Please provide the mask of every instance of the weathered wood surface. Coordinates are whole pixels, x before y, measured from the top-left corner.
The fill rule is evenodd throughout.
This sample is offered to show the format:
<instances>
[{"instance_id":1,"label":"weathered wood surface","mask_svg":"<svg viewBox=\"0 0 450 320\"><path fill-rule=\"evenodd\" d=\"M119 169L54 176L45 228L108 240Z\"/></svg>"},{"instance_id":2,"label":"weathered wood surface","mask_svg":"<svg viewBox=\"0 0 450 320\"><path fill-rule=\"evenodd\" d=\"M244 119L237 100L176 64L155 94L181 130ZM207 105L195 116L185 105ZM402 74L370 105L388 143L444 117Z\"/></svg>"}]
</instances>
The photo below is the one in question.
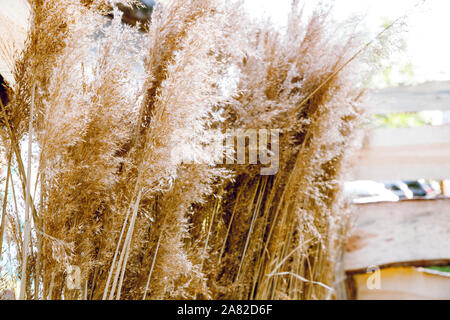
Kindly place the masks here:
<instances>
[{"instance_id":1,"label":"weathered wood surface","mask_svg":"<svg viewBox=\"0 0 450 320\"><path fill-rule=\"evenodd\" d=\"M356 217L355 225L344 255L344 267L347 272L352 273L365 272L370 266L377 266L382 267L387 266L406 265L425 266L450 262L450 198L441 200L413 201L405 201L393 203L384 203L361 205L356 206Z\"/></svg>"},{"instance_id":2,"label":"weathered wood surface","mask_svg":"<svg viewBox=\"0 0 450 320\"><path fill-rule=\"evenodd\" d=\"M443 126L429 126L412 128L378 129L368 132L364 146L355 162L354 168L352 172L351 178L355 180L411 180L424 178L429 179L443 180L450 178L450 125Z\"/></svg>"},{"instance_id":3,"label":"weathered wood surface","mask_svg":"<svg viewBox=\"0 0 450 320\"><path fill-rule=\"evenodd\" d=\"M428 110L450 110L450 81L446 81L444 82L429 82L415 86L395 87L372 91L370 94L369 101L367 105L370 113L377 114L395 113L418 112Z\"/></svg>"},{"instance_id":4,"label":"weathered wood surface","mask_svg":"<svg viewBox=\"0 0 450 320\"><path fill-rule=\"evenodd\" d=\"M450 274L445 274L422 268L403 268L389 268L371 273L355 275L356 296L354 297L358 300L450 300Z\"/></svg>"}]
</instances>

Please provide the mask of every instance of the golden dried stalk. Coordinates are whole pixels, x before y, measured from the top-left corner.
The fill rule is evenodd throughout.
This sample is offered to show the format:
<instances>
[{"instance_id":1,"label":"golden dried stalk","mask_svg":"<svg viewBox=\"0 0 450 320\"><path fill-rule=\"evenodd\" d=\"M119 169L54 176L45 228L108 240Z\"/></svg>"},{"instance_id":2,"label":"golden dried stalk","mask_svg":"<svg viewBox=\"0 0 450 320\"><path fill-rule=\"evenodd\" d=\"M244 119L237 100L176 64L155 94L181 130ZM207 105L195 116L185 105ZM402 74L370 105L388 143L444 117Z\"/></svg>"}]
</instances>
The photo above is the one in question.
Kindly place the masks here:
<instances>
[{"instance_id":1,"label":"golden dried stalk","mask_svg":"<svg viewBox=\"0 0 450 320\"><path fill-rule=\"evenodd\" d=\"M32 21L26 47L16 64L14 98L2 111L7 131L1 133L6 145L11 145L21 168L24 194L36 220L26 224L33 230L27 242L16 236L16 245L23 256L21 298L82 299L326 299L334 297L335 268L345 239L348 211L342 197L340 184L363 111L361 107L364 56L359 55L363 38L342 26L334 25L326 11L320 8L307 20L294 0L286 33L270 25L248 19L239 2L227 4L219 0L166 1L155 8L148 35L121 24L119 11L115 11L113 21L109 22L93 8L105 10L104 1L54 1L32 0ZM260 176L261 165L217 164L224 154L209 149L220 150L227 129L280 129L279 169L275 176ZM30 174L26 175L20 158L19 141L26 132L39 146L39 206L30 197ZM37 255L26 255L29 245Z\"/></svg>"}]
</instances>

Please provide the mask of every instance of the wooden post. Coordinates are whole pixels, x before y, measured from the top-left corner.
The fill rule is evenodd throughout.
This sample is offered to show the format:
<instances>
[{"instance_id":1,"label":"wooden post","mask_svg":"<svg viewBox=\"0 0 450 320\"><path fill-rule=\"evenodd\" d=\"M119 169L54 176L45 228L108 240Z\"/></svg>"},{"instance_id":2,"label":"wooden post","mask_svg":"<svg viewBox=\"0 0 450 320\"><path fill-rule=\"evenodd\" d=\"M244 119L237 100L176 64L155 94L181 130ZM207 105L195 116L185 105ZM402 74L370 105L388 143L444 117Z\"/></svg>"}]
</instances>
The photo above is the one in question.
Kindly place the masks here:
<instances>
[{"instance_id":1,"label":"wooden post","mask_svg":"<svg viewBox=\"0 0 450 320\"><path fill-rule=\"evenodd\" d=\"M447 189L446 182L445 180L441 180L440 183L441 190L441 194L444 196L447 196Z\"/></svg>"}]
</instances>

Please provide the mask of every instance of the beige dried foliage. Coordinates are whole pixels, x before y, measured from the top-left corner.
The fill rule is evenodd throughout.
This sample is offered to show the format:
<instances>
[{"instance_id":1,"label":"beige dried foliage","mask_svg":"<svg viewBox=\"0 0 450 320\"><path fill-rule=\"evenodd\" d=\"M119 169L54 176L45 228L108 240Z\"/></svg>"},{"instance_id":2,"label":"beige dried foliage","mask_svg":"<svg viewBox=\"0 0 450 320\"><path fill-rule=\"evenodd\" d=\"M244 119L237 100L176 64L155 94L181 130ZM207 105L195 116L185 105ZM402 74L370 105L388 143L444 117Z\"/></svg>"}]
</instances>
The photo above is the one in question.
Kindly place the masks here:
<instances>
[{"instance_id":1,"label":"beige dried foliage","mask_svg":"<svg viewBox=\"0 0 450 320\"><path fill-rule=\"evenodd\" d=\"M79 299L334 299L335 276L348 222L348 210L342 198L341 183L363 111L361 107L364 58L358 57L344 69L340 70L362 44L362 38L346 25L338 25L329 18L328 9L320 8L307 19L294 1L287 31L281 31L269 23L251 20L238 2L227 3L217 0L166 1L157 5L147 35L121 24L118 10L110 23L94 9L109 10L104 1L35 1L31 2L33 16L26 47L16 65L14 97L7 107L7 119L13 134L8 130L3 136L20 138L26 133L31 103L35 106L34 137L40 148L39 171L39 198L35 199L36 213L31 242L33 248L27 267L26 298ZM260 176L261 165L217 165L224 153L210 153L211 147L219 151L227 129L281 129L279 171L275 176ZM69 287L66 280L73 265L80 269L80 288ZM20 259L23 235L12 226L10 246L16 241ZM309 100L304 99L319 88ZM11 215L11 226L17 223Z\"/></svg>"}]
</instances>

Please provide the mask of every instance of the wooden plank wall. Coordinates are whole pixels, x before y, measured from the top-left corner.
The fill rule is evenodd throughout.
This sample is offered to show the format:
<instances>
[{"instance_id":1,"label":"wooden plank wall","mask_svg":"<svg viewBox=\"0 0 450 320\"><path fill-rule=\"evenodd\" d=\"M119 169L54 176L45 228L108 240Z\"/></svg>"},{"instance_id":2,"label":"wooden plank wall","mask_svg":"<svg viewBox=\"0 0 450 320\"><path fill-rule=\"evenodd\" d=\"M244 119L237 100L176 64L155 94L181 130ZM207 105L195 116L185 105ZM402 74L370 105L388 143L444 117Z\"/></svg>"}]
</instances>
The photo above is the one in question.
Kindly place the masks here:
<instances>
[{"instance_id":1,"label":"wooden plank wall","mask_svg":"<svg viewBox=\"0 0 450 320\"><path fill-rule=\"evenodd\" d=\"M355 275L355 295L353 298L359 300L450 300L450 274L446 274L432 271L427 269L410 267L400 267L398 268L389 268L380 270L379 274L372 273Z\"/></svg>"},{"instance_id":2,"label":"wooden plank wall","mask_svg":"<svg viewBox=\"0 0 450 320\"><path fill-rule=\"evenodd\" d=\"M442 180L450 178L450 125L432 126L410 128L382 129L373 130L368 132L358 159L355 159L355 166L351 179L356 180L401 180L430 179ZM371 94L368 105L369 111L373 114L380 114L414 112L429 110L450 110L450 81L445 82L431 82L416 86L383 89Z\"/></svg>"},{"instance_id":3,"label":"wooden plank wall","mask_svg":"<svg viewBox=\"0 0 450 320\"><path fill-rule=\"evenodd\" d=\"M439 200L420 200L404 201L393 203L381 203L361 205L356 206L356 219L351 238L347 245L344 257L344 267L347 273L364 273L370 266L385 267L406 265L421 266L450 263L450 199L443 199Z\"/></svg>"},{"instance_id":4,"label":"wooden plank wall","mask_svg":"<svg viewBox=\"0 0 450 320\"><path fill-rule=\"evenodd\" d=\"M356 162L356 166L353 171L352 179L357 180L414 180L423 178L441 180L450 178L450 125L443 126L430 126L411 128L381 129L374 130L368 133L368 139L359 156Z\"/></svg>"},{"instance_id":5,"label":"wooden plank wall","mask_svg":"<svg viewBox=\"0 0 450 320\"><path fill-rule=\"evenodd\" d=\"M374 114L398 113L411 112L418 112L428 110L450 110L450 81L445 81L439 82L435 82L429 82L414 86L396 87L373 91L369 96L368 111Z\"/></svg>"}]
</instances>

